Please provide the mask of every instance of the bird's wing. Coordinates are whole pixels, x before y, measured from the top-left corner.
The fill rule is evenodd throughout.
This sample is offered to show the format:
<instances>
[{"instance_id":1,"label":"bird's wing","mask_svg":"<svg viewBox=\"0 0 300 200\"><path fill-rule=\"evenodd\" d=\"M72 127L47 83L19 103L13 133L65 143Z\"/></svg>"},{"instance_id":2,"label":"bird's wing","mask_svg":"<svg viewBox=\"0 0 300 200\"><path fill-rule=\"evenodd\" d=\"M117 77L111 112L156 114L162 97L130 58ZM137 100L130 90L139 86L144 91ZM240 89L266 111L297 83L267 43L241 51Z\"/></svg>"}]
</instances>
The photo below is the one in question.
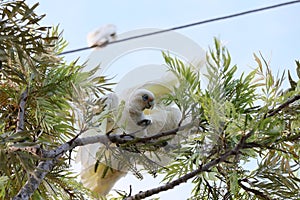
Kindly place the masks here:
<instances>
[{"instance_id":1,"label":"bird's wing","mask_svg":"<svg viewBox=\"0 0 300 200\"><path fill-rule=\"evenodd\" d=\"M105 156L103 157L112 159L110 150L106 150L105 146L99 143L94 143L96 144L91 144L80 147L77 154L76 161L81 163L81 170L80 174L81 180L84 186L95 192L97 196L102 196L107 194L111 189L114 186L115 182L127 173L121 170L117 170L114 166L117 166L116 162L112 162L109 164L102 160L101 159L99 164L98 153L100 152L104 152ZM101 125L96 129L94 128L84 133L81 137L92 136L98 134L105 134L113 128L115 124L113 118L113 116L119 105L117 94L112 93L104 97L106 106L104 112L110 113L113 115L107 117L102 120Z\"/></svg>"},{"instance_id":2,"label":"bird's wing","mask_svg":"<svg viewBox=\"0 0 300 200\"><path fill-rule=\"evenodd\" d=\"M96 156L96 154L101 146L103 146L102 144L98 143L93 143L95 144L91 144L79 147L76 157L75 162L80 162L83 168L88 168L90 165L95 164ZM98 134L102 134L104 135L109 131L111 130L114 124L114 123L110 117L106 118L104 118L101 122L100 126L95 128L91 128L85 132L80 136L81 138L86 137L93 136ZM109 94L106 96L102 98L105 99L105 110L108 114L108 112L112 112L114 108L118 107L118 99L117 95L113 94ZM95 121L98 119L94 119Z\"/></svg>"}]
</instances>

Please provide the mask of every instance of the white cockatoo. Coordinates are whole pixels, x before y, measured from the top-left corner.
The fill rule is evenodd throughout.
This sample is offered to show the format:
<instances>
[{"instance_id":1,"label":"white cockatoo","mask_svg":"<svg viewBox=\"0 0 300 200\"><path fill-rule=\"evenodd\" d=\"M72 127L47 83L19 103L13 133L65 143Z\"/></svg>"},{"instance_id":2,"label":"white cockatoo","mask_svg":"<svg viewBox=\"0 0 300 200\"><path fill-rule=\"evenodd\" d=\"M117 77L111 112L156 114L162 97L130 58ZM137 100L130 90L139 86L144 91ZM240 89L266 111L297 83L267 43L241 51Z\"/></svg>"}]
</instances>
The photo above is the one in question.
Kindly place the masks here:
<instances>
[{"instance_id":1,"label":"white cockatoo","mask_svg":"<svg viewBox=\"0 0 300 200\"><path fill-rule=\"evenodd\" d=\"M106 96L106 109L112 111L114 117L109 117L102 122L100 127L102 134L104 134L116 127L117 127L112 134L116 133L119 134L125 133L140 137L150 136L158 133L176 128L181 118L181 111L176 107L163 105L160 101L162 97L172 92L171 88L163 85L161 82L150 82L139 86L125 90L122 95L117 96L116 92ZM106 146L99 144L93 144L80 147L76 160L81 163L81 181L84 186L95 192L99 197L107 194L118 180L127 174L128 167L119 167L120 163L112 157L109 164L102 161L96 165L97 159L97 153L100 149L105 151ZM105 153L112 154L108 149ZM109 146L115 147L114 143ZM82 136L89 136L87 134ZM162 162L160 165L166 163ZM111 155L107 155L108 158Z\"/></svg>"},{"instance_id":2,"label":"white cockatoo","mask_svg":"<svg viewBox=\"0 0 300 200\"><path fill-rule=\"evenodd\" d=\"M144 110L153 108L155 100L154 94L148 90L140 88L140 89L135 90L125 98L129 101L125 101L114 93L107 95L105 102L107 111L112 111L112 116L115 115L115 117L109 117L102 121L100 128L100 132L104 134L116 127L119 127L110 134L116 133L120 134L125 132L131 134L143 132L144 127L148 126L151 122L151 120L145 117ZM126 174L128 169L125 167L116 169L116 167L119 163L111 158L110 164L100 162L96 168L97 155L96 155L99 149L105 150L105 146L98 144L91 144L80 148L77 154L76 161L81 163L81 180L82 184L100 196L105 195L109 192L117 180L118 180ZM91 135L89 132L81 136L86 136ZM122 102L124 102L123 108L119 108ZM116 122L116 119L120 113L120 117ZM108 150L106 153L111 154ZM114 144L110 144L110 146L114 146ZM111 155L107 155L108 158Z\"/></svg>"},{"instance_id":3,"label":"white cockatoo","mask_svg":"<svg viewBox=\"0 0 300 200\"><path fill-rule=\"evenodd\" d=\"M103 46L109 42L115 40L116 34L116 26L111 24L107 24L87 34L87 42L89 47L98 46Z\"/></svg>"}]
</instances>

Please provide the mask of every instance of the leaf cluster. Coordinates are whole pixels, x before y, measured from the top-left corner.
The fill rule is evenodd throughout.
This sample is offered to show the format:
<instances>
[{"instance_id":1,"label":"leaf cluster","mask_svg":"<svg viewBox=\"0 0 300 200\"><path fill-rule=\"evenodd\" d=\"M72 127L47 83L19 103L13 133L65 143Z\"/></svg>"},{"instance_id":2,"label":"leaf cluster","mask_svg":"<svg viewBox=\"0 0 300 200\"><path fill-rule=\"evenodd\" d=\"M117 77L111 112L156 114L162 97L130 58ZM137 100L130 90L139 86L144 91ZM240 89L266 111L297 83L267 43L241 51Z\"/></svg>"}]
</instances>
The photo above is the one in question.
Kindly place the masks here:
<instances>
[{"instance_id":1,"label":"leaf cluster","mask_svg":"<svg viewBox=\"0 0 300 200\"><path fill-rule=\"evenodd\" d=\"M98 68L88 72L84 71L84 65L77 64L78 60L67 64L58 54L63 50L67 43L63 40L57 27L45 27L39 25L44 16L35 13L38 3L30 7L23 1L0 1L0 8L0 97L0 185L2 185L0 192L0 199L8 199L14 196L24 184L40 161L48 158L41 158L40 151L52 149L75 137L82 127L78 127L77 122L78 108L88 95L99 95L109 89L110 84L106 83L107 78L103 76L94 76ZM76 180L75 176L68 172L70 168L68 155L64 155L46 177L38 189L33 195L32 199L73 199L84 198L84 190ZM25 102L23 106L21 102Z\"/></svg>"},{"instance_id":2,"label":"leaf cluster","mask_svg":"<svg viewBox=\"0 0 300 200\"><path fill-rule=\"evenodd\" d=\"M212 160L217 159L240 143L241 138L248 137L241 150L227 159L198 175L191 181L195 186L192 199L298 199L300 182L299 175L300 138L299 133L299 105L297 101L299 94L299 83L289 78L291 88L284 92L281 86L285 76L274 76L267 61L261 56L253 55L258 67L247 74L244 71L241 75L237 75L237 66L231 64L231 58L227 49L215 37L214 46L207 55L207 74L203 75L208 79L205 89L199 87L201 81L198 76L202 71L193 71L192 66L186 66L177 60L165 55L166 62L173 72L182 77L179 88L186 85L184 97L179 97L184 93L179 89L174 99L177 105L191 110L196 107L198 111L192 112L192 119L199 122L197 131L193 131L191 136L183 143L176 159L171 165L161 170L165 177L164 181L169 182L199 168ZM180 134L190 134L189 129ZM300 62L296 62L298 72ZM185 101L189 102L188 108ZM287 103L293 99L293 103ZM197 87L192 86L197 83Z\"/></svg>"}]
</instances>

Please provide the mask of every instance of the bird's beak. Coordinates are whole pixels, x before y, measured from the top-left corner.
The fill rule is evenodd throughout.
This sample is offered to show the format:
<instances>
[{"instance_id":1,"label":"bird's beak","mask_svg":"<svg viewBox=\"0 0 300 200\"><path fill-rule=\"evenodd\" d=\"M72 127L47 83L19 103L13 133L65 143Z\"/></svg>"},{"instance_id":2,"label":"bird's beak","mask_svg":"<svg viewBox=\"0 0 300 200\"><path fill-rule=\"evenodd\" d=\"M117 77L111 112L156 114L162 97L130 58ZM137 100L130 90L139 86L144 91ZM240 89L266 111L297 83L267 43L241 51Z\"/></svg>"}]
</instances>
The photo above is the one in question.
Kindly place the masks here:
<instances>
[{"instance_id":1,"label":"bird's beak","mask_svg":"<svg viewBox=\"0 0 300 200\"><path fill-rule=\"evenodd\" d=\"M154 100L150 101L149 100L148 106L149 104L149 108L147 109L153 109L155 102Z\"/></svg>"},{"instance_id":2,"label":"bird's beak","mask_svg":"<svg viewBox=\"0 0 300 200\"><path fill-rule=\"evenodd\" d=\"M154 106L155 103L153 99L152 101L148 101L148 102L144 110L144 114L149 115L151 114L150 108L152 110Z\"/></svg>"}]
</instances>

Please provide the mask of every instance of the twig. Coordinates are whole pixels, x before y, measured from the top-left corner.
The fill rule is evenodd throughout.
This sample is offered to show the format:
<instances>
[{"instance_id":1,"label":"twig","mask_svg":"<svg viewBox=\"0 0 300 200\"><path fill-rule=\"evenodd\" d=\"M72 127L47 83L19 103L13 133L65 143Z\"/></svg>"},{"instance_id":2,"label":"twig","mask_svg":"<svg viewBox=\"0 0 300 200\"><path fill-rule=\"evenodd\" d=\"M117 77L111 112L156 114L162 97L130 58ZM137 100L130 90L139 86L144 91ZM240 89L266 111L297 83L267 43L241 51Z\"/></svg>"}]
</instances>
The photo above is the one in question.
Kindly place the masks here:
<instances>
[{"instance_id":1,"label":"twig","mask_svg":"<svg viewBox=\"0 0 300 200\"><path fill-rule=\"evenodd\" d=\"M128 196L131 196L132 192L132 185L129 185L129 192Z\"/></svg>"},{"instance_id":2,"label":"twig","mask_svg":"<svg viewBox=\"0 0 300 200\"><path fill-rule=\"evenodd\" d=\"M298 95L296 95L292 98L288 100L282 104L277 108L268 112L268 115L265 117L271 117L278 113L284 108L288 106L292 103L300 99L300 94Z\"/></svg>"},{"instance_id":3,"label":"twig","mask_svg":"<svg viewBox=\"0 0 300 200\"><path fill-rule=\"evenodd\" d=\"M188 123L188 124L181 126L178 127L174 129L162 132L159 133L152 136L140 138L136 138L135 141L135 142L140 143L147 143L149 141L160 139L160 138L169 136L174 135L178 134L176 133L183 130L192 125L194 124L192 123Z\"/></svg>"},{"instance_id":4,"label":"twig","mask_svg":"<svg viewBox=\"0 0 300 200\"><path fill-rule=\"evenodd\" d=\"M33 155L37 156L42 157L41 148L41 146L40 145L37 145L33 146L21 147L11 146L8 148L9 152L15 152L20 151L27 152Z\"/></svg>"},{"instance_id":5,"label":"twig","mask_svg":"<svg viewBox=\"0 0 300 200\"><path fill-rule=\"evenodd\" d=\"M275 147L275 144L277 143L273 142L272 145L269 146L265 144L260 144L251 142L249 143L245 143L244 147L242 148L247 149L251 149L256 147L257 149L257 147L263 149L273 150L281 152L284 154L288 154L287 155L291 153L292 152L286 151L286 150Z\"/></svg>"},{"instance_id":6,"label":"twig","mask_svg":"<svg viewBox=\"0 0 300 200\"><path fill-rule=\"evenodd\" d=\"M16 132L18 133L24 131L24 123L25 119L24 121L25 111L25 107L28 95L28 88L26 88L24 92L21 95L19 106L17 120Z\"/></svg>"},{"instance_id":7,"label":"twig","mask_svg":"<svg viewBox=\"0 0 300 200\"><path fill-rule=\"evenodd\" d=\"M254 195L260 197L262 199L267 200L271 200L271 198L270 198L262 192L251 188L249 188L243 184L242 185L242 180L238 180L238 183L241 187L242 188L246 191L249 192L253 193Z\"/></svg>"},{"instance_id":8,"label":"twig","mask_svg":"<svg viewBox=\"0 0 300 200\"><path fill-rule=\"evenodd\" d=\"M157 133L157 134L147 137L136 137L132 134L120 135L108 135L109 140L113 143L120 144L125 144L130 142L133 144L137 144L141 143L144 144L152 141L155 140L161 139L161 138L173 135L176 135L178 132L183 130L192 125L194 123L189 123L187 124L182 126L166 131Z\"/></svg>"}]
</instances>

